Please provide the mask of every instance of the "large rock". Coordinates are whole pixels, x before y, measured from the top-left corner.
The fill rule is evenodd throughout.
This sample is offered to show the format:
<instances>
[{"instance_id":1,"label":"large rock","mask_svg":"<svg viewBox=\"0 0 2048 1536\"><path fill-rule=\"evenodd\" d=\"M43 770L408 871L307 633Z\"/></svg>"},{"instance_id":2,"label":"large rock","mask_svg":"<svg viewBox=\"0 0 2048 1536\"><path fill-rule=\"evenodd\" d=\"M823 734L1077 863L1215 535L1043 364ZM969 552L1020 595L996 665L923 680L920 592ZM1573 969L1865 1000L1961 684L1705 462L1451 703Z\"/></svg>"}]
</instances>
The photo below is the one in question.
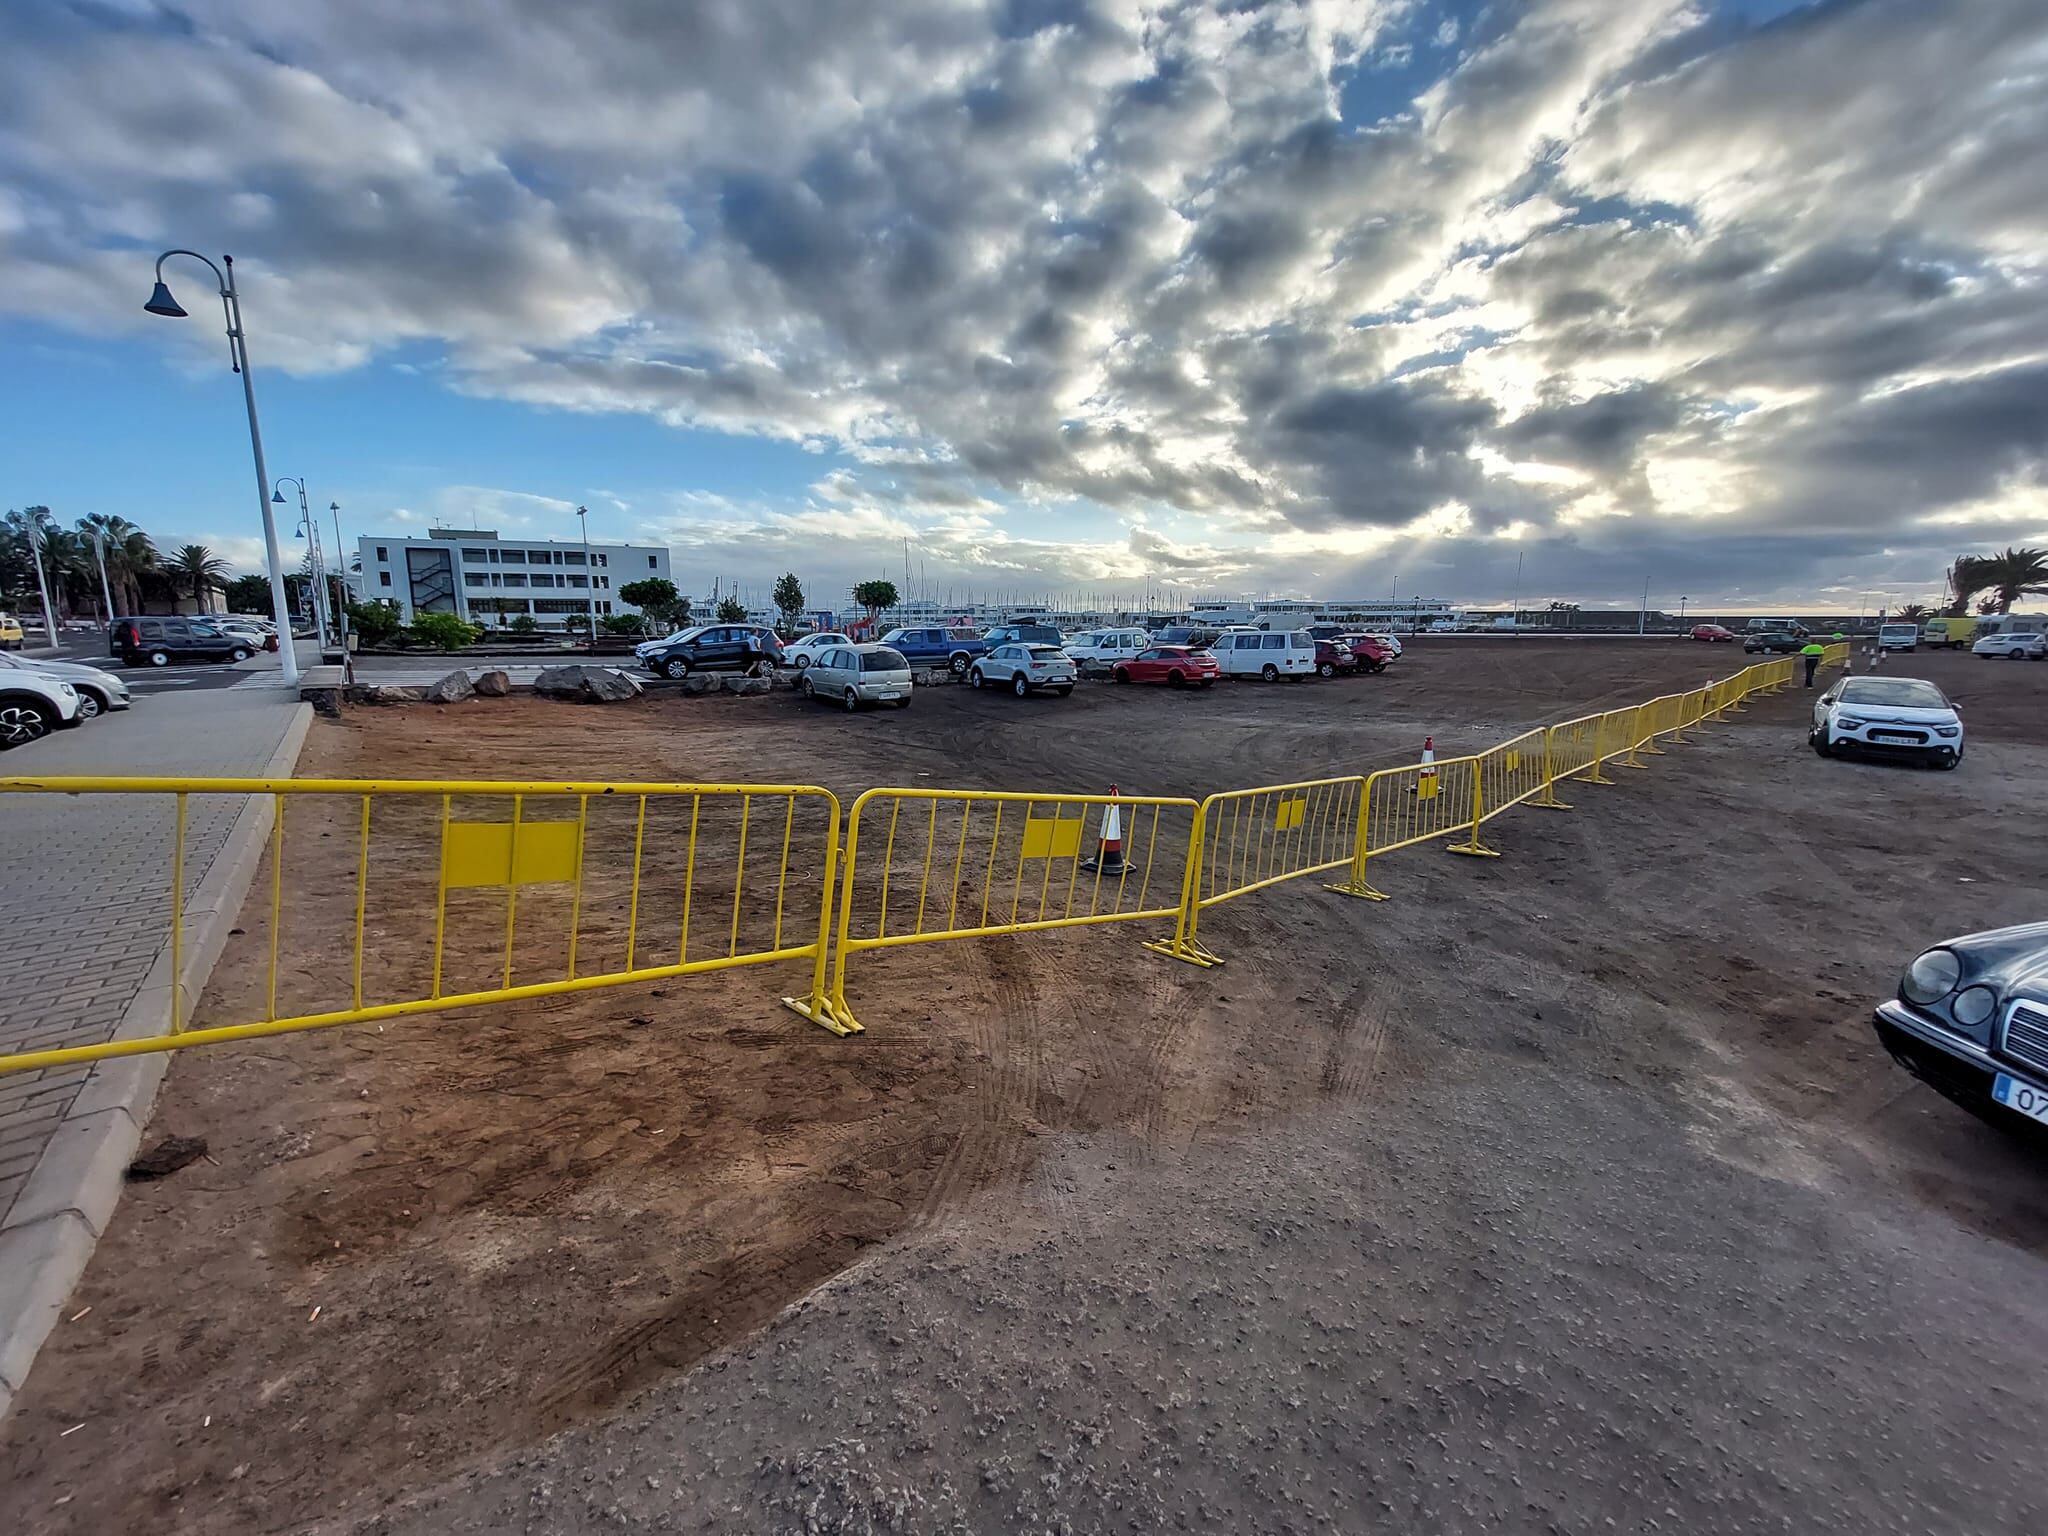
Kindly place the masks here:
<instances>
[{"instance_id":1,"label":"large rock","mask_svg":"<svg viewBox=\"0 0 2048 1536\"><path fill-rule=\"evenodd\" d=\"M535 692L546 697L592 702L613 702L629 700L640 695L642 690L635 679L616 669L577 664L545 669L539 673L534 682Z\"/></svg>"},{"instance_id":2,"label":"large rock","mask_svg":"<svg viewBox=\"0 0 2048 1536\"><path fill-rule=\"evenodd\" d=\"M726 692L738 695L766 694L771 691L772 685L770 678L763 676L757 677L730 675L723 680L723 687Z\"/></svg>"},{"instance_id":3,"label":"large rock","mask_svg":"<svg viewBox=\"0 0 2048 1536\"><path fill-rule=\"evenodd\" d=\"M425 688L423 695L424 701L444 704L466 701L474 696L477 691L465 670L458 669L446 675Z\"/></svg>"},{"instance_id":4,"label":"large rock","mask_svg":"<svg viewBox=\"0 0 2048 1536\"><path fill-rule=\"evenodd\" d=\"M424 698L424 691L416 687L382 684L358 684L355 690L355 696L358 702L378 705L417 702Z\"/></svg>"},{"instance_id":5,"label":"large rock","mask_svg":"<svg viewBox=\"0 0 2048 1536\"><path fill-rule=\"evenodd\" d=\"M480 695L495 697L509 696L511 686L508 674L502 670L493 669L481 673L476 679L474 685L475 692Z\"/></svg>"},{"instance_id":6,"label":"large rock","mask_svg":"<svg viewBox=\"0 0 2048 1536\"><path fill-rule=\"evenodd\" d=\"M681 679L679 684L680 690L685 695L696 696L718 691L720 679L714 674L692 673Z\"/></svg>"}]
</instances>

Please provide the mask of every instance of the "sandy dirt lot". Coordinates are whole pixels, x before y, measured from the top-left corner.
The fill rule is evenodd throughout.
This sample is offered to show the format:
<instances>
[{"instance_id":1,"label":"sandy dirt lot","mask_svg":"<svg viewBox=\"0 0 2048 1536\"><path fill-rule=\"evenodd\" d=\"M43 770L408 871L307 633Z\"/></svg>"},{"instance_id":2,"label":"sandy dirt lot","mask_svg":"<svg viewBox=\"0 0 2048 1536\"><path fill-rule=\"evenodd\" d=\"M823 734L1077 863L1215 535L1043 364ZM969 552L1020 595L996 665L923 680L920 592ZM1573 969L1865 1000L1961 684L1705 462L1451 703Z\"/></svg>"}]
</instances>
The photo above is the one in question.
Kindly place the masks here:
<instances>
[{"instance_id":1,"label":"sandy dirt lot","mask_svg":"<svg viewBox=\"0 0 2048 1536\"><path fill-rule=\"evenodd\" d=\"M595 1435L635 1397L755 1332L791 1302L877 1251L1008 1252L1016 1210L1081 1227L1110 1255L1127 1186L1161 1189L1224 1148L1270 1148L1341 1125L1396 1162L1429 1144L1448 1093L1513 1094L1530 1081L1611 1083L1679 1118L1704 1154L1751 1175L1878 1206L1900 1199L2034 1260L2048 1250L2040 1163L1911 1083L1875 1047L1863 1019L1902 961L1926 940L2040 909L2048 832L2038 788L2048 668L1922 655L1895 663L1950 687L1972 728L1972 755L1955 775L1817 759L1803 746L1803 699L1768 701L1610 790L1576 789L1572 816L1519 812L1497 824L1507 858L1478 865L1419 849L1386 861L1387 905L1346 902L1304 882L1225 908L1203 934L1231 963L1209 975L1142 953L1125 931L933 945L864 959L857 998L870 1033L839 1043L776 1008L801 968L780 966L186 1054L172 1067L154 1130L209 1138L211 1160L130 1191L77 1296L90 1313L54 1336L7 1425L4 1501L25 1530L273 1530L374 1511L582 1423ZM1088 686L1063 702L934 689L909 710L848 718L794 699L651 698L602 711L523 700L364 713L315 729L302 775L799 780L850 795L873 783L1182 794L1409 761L1426 733L1450 753L1550 720L1697 683L1742 658L1685 644L1475 639L1419 644L1386 676L1298 686L1227 685L1203 694ZM294 826L287 936L348 907L351 846L345 817ZM200 1024L261 1009L269 896L259 889L201 1007ZM421 963L419 899L381 915L374 966L397 973ZM288 945L290 984L333 989L349 955ZM1391 1243L1426 1246L1430 1215L1407 1200L1382 1213ZM785 1523L774 1480L739 1530ZM2043 1403L2034 1369L2009 1385L2014 1410ZM966 1504L961 1519L1029 1529Z\"/></svg>"}]
</instances>

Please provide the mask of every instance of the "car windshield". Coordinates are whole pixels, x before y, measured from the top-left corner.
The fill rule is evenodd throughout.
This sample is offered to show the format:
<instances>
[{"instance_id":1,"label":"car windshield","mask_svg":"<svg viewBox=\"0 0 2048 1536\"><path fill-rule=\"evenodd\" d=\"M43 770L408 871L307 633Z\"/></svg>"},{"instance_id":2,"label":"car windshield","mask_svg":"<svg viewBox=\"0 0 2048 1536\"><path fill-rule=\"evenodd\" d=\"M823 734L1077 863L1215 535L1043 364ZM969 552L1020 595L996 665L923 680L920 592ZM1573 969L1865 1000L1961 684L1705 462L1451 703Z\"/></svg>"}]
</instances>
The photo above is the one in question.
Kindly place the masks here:
<instances>
[{"instance_id":1,"label":"car windshield","mask_svg":"<svg viewBox=\"0 0 2048 1536\"><path fill-rule=\"evenodd\" d=\"M1907 678L1866 678L1845 681L1839 698L1843 704L1887 706L1903 708L1944 709L1949 707L1947 699L1936 686L1923 680Z\"/></svg>"},{"instance_id":2,"label":"car windshield","mask_svg":"<svg viewBox=\"0 0 2048 1536\"><path fill-rule=\"evenodd\" d=\"M907 659L900 653L892 649L885 648L861 653L861 671L876 672L909 670Z\"/></svg>"}]
</instances>

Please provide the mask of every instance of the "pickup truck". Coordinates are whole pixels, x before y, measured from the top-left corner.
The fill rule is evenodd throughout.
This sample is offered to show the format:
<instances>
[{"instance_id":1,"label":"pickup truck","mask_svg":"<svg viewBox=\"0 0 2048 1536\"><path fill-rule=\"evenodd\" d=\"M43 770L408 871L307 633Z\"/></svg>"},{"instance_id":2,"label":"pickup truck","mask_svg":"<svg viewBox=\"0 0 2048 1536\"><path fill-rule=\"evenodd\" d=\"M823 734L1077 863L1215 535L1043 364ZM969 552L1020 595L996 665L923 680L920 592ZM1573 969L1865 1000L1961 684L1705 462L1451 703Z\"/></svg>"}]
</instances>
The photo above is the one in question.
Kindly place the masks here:
<instances>
[{"instance_id":1,"label":"pickup truck","mask_svg":"<svg viewBox=\"0 0 2048 1536\"><path fill-rule=\"evenodd\" d=\"M944 628L935 627L901 627L893 629L881 637L881 643L901 653L914 668L945 667L957 675L965 675L972 661L986 654L989 648L988 642L980 638L956 636Z\"/></svg>"}]
</instances>

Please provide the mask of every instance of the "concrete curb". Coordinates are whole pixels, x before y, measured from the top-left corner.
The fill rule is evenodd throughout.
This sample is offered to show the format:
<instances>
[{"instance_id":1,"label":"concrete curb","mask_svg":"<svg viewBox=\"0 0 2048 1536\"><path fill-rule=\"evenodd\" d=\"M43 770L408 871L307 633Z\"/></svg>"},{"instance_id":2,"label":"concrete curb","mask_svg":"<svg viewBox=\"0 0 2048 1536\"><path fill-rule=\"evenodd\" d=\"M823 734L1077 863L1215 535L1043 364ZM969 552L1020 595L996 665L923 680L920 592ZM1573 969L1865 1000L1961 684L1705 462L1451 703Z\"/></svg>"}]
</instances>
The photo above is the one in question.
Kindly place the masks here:
<instances>
[{"instance_id":1,"label":"concrete curb","mask_svg":"<svg viewBox=\"0 0 2048 1536\"><path fill-rule=\"evenodd\" d=\"M134 1157L169 1063L170 1053L159 1052L96 1063L42 1154L0 1230L0 1419L6 1416L41 1345L50 1334L118 1203L126 1167ZM221 952L262 859L271 824L272 800L256 795L247 802L187 906L182 985L188 1007L196 1000ZM113 1036L126 1039L159 1032L169 1012L172 964L166 943ZM300 703L265 772L269 778L290 777L313 720L313 709Z\"/></svg>"}]
</instances>

